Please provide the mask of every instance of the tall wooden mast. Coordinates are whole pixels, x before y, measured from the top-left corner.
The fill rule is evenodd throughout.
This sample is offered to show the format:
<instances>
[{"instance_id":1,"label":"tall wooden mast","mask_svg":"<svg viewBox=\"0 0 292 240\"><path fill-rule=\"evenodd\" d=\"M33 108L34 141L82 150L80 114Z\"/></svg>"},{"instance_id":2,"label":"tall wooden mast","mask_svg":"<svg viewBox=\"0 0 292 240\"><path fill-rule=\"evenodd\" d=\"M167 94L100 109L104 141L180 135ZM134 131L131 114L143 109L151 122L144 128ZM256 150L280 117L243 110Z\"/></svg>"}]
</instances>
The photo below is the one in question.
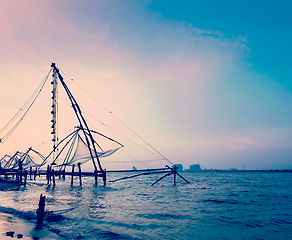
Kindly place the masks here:
<instances>
[{"instance_id":1,"label":"tall wooden mast","mask_svg":"<svg viewBox=\"0 0 292 240\"><path fill-rule=\"evenodd\" d=\"M97 152L94 142L95 142L90 130L83 116L80 108L77 102L68 87L65 83L62 76L59 71L59 70L55 65L55 63L52 63L51 66L53 69L54 73L56 73L69 98L70 101L73 109L79 122L81 128L84 134L93 164L96 172L98 171L97 168L94 157L95 155L99 169L102 173L102 174L105 179L105 170L102 168Z\"/></svg>"},{"instance_id":2,"label":"tall wooden mast","mask_svg":"<svg viewBox=\"0 0 292 240\"><path fill-rule=\"evenodd\" d=\"M51 135L52 133L53 151L53 162L55 162L56 158L56 157L58 154L58 131L58 86L57 75L55 69L53 69L53 73L52 75L53 79L52 79L51 83L53 87L52 94L52 108L51 115L52 113L52 118L51 122L52 124L51 126L52 130Z\"/></svg>"}]
</instances>

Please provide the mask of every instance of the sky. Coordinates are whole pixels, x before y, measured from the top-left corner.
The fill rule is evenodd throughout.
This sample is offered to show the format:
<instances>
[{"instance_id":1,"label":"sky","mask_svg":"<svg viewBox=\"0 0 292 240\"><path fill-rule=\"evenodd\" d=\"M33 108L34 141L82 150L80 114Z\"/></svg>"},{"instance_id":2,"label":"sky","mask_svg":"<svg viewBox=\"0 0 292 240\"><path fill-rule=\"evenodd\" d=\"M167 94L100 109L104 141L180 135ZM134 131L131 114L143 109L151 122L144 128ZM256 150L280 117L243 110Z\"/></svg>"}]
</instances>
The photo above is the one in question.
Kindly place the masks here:
<instances>
[{"instance_id":1,"label":"sky","mask_svg":"<svg viewBox=\"0 0 292 240\"><path fill-rule=\"evenodd\" d=\"M128 138L143 144L142 138L173 163L183 165L185 169L194 164L200 164L202 168L225 169L233 168L244 169L292 169L292 75L290 71L292 50L290 45L292 38L292 1L265 1L261 0L245 1L221 0L191 1L157 0L123 1L115 0L101 1L53 0L49 1L39 0L10 1L0 0L0 130L13 117L48 73L52 61L59 68L82 109L91 128L106 134L125 145L125 150L132 153L139 162L128 162L122 152L116 156L109 168L146 168L138 163L143 160L153 167L163 167L168 163L157 161L128 143ZM45 155L49 151L44 146L50 139L51 86L48 82L34 105L10 138L0 145L0 158L6 154L12 155L17 150L24 151L31 146ZM64 105L59 104L59 133L64 133L78 125L69 103L61 89L58 90Z\"/></svg>"}]
</instances>

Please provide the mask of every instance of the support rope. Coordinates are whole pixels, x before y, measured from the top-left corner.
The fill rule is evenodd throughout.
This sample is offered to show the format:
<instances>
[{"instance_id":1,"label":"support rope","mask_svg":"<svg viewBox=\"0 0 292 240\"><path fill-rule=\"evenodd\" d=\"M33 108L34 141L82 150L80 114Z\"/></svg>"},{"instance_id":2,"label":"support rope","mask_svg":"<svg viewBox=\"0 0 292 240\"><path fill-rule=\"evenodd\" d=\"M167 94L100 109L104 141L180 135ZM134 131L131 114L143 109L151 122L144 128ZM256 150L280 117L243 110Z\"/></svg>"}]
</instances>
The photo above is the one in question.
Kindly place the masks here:
<instances>
[{"instance_id":1,"label":"support rope","mask_svg":"<svg viewBox=\"0 0 292 240\"><path fill-rule=\"evenodd\" d=\"M13 117L1 130L0 133L4 132L10 125L20 117L20 118L12 128L5 134L3 138L0 138L0 144L4 143L7 139L16 129L22 121L34 103L42 90L51 72L51 69L48 74L46 76L41 83L29 98L23 106ZM24 111L25 111L23 115L20 114Z\"/></svg>"},{"instance_id":2,"label":"support rope","mask_svg":"<svg viewBox=\"0 0 292 240\"><path fill-rule=\"evenodd\" d=\"M87 92L80 86L75 82L74 82L72 78L70 78L74 84L75 84L84 92L90 97L99 105L109 113L118 121L125 127L135 135L146 144L153 150L158 154L165 160L169 162L170 164L175 165L172 162L163 155L151 145L145 140L135 132L122 121L116 116L108 109L104 106L92 96ZM62 73L68 77L70 77L62 71L60 70ZM103 125L105 125L104 123Z\"/></svg>"}]
</instances>

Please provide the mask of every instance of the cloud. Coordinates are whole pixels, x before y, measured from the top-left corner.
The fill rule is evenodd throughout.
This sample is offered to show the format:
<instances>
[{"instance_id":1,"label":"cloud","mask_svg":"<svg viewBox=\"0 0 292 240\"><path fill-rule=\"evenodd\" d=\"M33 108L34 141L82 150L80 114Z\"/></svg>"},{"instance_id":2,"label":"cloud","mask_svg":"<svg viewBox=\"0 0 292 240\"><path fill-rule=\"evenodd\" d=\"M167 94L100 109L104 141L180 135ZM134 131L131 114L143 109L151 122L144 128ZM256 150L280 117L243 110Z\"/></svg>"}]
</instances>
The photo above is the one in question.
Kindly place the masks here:
<instances>
[{"instance_id":1,"label":"cloud","mask_svg":"<svg viewBox=\"0 0 292 240\"><path fill-rule=\"evenodd\" d=\"M158 144L167 151L167 147L176 148L174 144L180 142L180 147L190 154L202 156L212 149L213 157L219 153L225 156L220 149L235 152L252 148L261 151L271 145L276 148L285 147L279 138L271 140L277 133L288 139L286 134L277 128L281 125L290 130L290 108L291 97L286 93L269 78L253 71L249 64L248 59L251 50L248 45L248 36L234 36L230 38L225 37L223 32L210 29L199 29L195 23L167 20L147 9L147 2L117 1L20 1L12 0L0 2L0 38L1 108L8 115L25 101L34 88L48 71L50 62L54 61L68 75L95 97L137 129L141 129L141 135L145 136ZM83 108L98 111L84 101ZM267 129L276 129L268 137L264 134ZM171 154L179 157L180 148ZM151 134L150 127L155 133Z\"/></svg>"},{"instance_id":2,"label":"cloud","mask_svg":"<svg viewBox=\"0 0 292 240\"><path fill-rule=\"evenodd\" d=\"M162 74L161 81L190 82L204 81L208 74L215 74L227 65L238 58L242 51L246 51L245 46L236 39L229 40L217 38L213 35L224 36L214 31L200 29L184 22L158 21L158 17L143 9L144 3L140 4L127 2L122 4L118 1L99 2L91 1L84 3L77 1L62 1L56 9L56 1L32 1L23 2L13 1L2 3L1 26L2 51L8 58L1 58L2 62L19 62L25 62L38 59L62 59L73 62L87 61L92 65L100 64L104 67L117 69L126 68L136 74L141 71Z\"/></svg>"}]
</instances>

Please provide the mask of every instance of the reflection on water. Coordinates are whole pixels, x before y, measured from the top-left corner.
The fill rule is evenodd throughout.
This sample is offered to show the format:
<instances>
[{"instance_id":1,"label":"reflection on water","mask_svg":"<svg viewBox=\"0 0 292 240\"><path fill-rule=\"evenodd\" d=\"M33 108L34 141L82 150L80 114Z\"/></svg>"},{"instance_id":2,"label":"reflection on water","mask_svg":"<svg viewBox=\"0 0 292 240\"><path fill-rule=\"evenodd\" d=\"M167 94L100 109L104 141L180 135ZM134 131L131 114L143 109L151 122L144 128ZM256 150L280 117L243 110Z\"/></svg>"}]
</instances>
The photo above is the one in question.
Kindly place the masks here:
<instances>
[{"instance_id":1,"label":"reflection on water","mask_svg":"<svg viewBox=\"0 0 292 240\"><path fill-rule=\"evenodd\" d=\"M290 233L292 212L291 205L292 196L289 190L292 184L292 173L185 173L184 175L192 184L185 184L178 180L178 185L173 185L172 178L166 178L158 184L150 186L159 176L141 177L134 179L111 183L106 186L100 186L94 187L94 178L83 178L82 187L70 185L71 179L62 180L56 179L56 187L46 186L46 180L41 178L30 182L26 187L18 191L0 192L0 210L24 216L32 216L37 208L40 194L46 195L46 209L55 213L48 224L49 228L70 239L111 239L115 238L122 239L226 239L289 239ZM118 178L119 174L108 175L109 179Z\"/></svg>"}]
</instances>

